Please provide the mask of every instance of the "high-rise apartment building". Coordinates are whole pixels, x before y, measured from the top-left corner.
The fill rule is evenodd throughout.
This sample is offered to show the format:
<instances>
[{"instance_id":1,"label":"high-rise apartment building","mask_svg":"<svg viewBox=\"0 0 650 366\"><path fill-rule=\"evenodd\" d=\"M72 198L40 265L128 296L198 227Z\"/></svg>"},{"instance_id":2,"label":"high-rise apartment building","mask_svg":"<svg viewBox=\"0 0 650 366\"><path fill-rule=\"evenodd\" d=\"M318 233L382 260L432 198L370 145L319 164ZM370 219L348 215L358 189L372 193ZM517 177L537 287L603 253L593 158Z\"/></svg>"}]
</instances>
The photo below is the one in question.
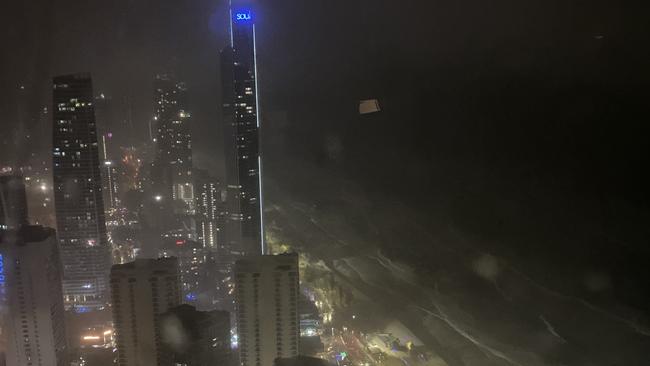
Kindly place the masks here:
<instances>
[{"instance_id":1,"label":"high-rise apartment building","mask_svg":"<svg viewBox=\"0 0 650 366\"><path fill-rule=\"evenodd\" d=\"M238 253L259 255L267 252L264 240L262 182L262 165L260 149L260 124L255 43L255 29L254 16L250 8L232 8L230 24L231 32L231 43L221 51L221 69L223 104L223 123L226 166L226 178L228 189L228 211L226 227L226 239L231 251Z\"/></svg>"},{"instance_id":2,"label":"high-rise apartment building","mask_svg":"<svg viewBox=\"0 0 650 366\"><path fill-rule=\"evenodd\" d=\"M22 176L10 175L6 176L0 176L0 230L7 229L14 229L26 224L28 222L26 190Z\"/></svg>"},{"instance_id":3,"label":"high-rise apartment building","mask_svg":"<svg viewBox=\"0 0 650 366\"><path fill-rule=\"evenodd\" d=\"M154 121L156 125L156 154L154 162L152 177L156 194L184 205L183 207L175 208L175 213L193 213L194 207L194 196L192 172L192 150L190 120L191 116L188 105L187 88L184 83L176 80L171 74L156 75L154 83Z\"/></svg>"},{"instance_id":4,"label":"high-rise apartment building","mask_svg":"<svg viewBox=\"0 0 650 366\"><path fill-rule=\"evenodd\" d=\"M64 366L66 358L66 347L63 300L61 283L62 279L61 266L55 230L48 228L24 225L20 229L0 231L0 297L1 335L4 339L6 362L7 366Z\"/></svg>"},{"instance_id":5,"label":"high-rise apartment building","mask_svg":"<svg viewBox=\"0 0 650 366\"><path fill-rule=\"evenodd\" d=\"M197 200L196 204L197 228L198 240L207 248L215 252L226 254L224 248L219 245L222 240L223 236L224 203L225 199L222 194L221 186L218 180L212 177L205 170L195 169L195 184L194 184Z\"/></svg>"},{"instance_id":6,"label":"high-rise apartment building","mask_svg":"<svg viewBox=\"0 0 650 366\"><path fill-rule=\"evenodd\" d=\"M114 328L116 337L117 353L117 365L121 366L166 365L166 360L161 349L161 332L159 316L174 307L178 306L181 302L180 279L177 258L163 258L159 259L137 259L133 262L125 264L114 265L111 270L111 288Z\"/></svg>"},{"instance_id":7,"label":"high-rise apartment building","mask_svg":"<svg viewBox=\"0 0 650 366\"><path fill-rule=\"evenodd\" d=\"M168 361L170 366L175 365L194 366L217 365L229 366L231 358L230 314L225 311L198 311L191 305L181 305L171 309L160 317L162 331L162 347L164 356Z\"/></svg>"},{"instance_id":8,"label":"high-rise apartment building","mask_svg":"<svg viewBox=\"0 0 650 366\"><path fill-rule=\"evenodd\" d=\"M235 286L236 320L239 339L240 366L273 366L274 359L296 357L299 353L299 317L297 307L299 291L298 254L284 254L244 257L235 263Z\"/></svg>"},{"instance_id":9,"label":"high-rise apartment building","mask_svg":"<svg viewBox=\"0 0 650 366\"><path fill-rule=\"evenodd\" d=\"M75 74L55 77L53 83L53 184L58 238L60 243L64 277L63 288L66 306L75 308L79 311L103 307L107 301L107 284L110 267L110 249L106 234L104 206L103 202L98 140L94 113L92 81L89 74Z\"/></svg>"}]
</instances>

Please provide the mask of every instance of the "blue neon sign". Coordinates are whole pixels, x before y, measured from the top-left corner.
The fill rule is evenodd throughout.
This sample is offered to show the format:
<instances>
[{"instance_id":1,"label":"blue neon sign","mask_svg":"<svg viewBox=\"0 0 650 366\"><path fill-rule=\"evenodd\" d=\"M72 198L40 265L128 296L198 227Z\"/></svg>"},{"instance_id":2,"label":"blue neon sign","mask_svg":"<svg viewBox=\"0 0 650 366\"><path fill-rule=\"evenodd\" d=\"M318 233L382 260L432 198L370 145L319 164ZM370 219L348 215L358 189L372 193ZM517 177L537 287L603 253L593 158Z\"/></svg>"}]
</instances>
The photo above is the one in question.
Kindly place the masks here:
<instances>
[{"instance_id":1,"label":"blue neon sign","mask_svg":"<svg viewBox=\"0 0 650 366\"><path fill-rule=\"evenodd\" d=\"M1 253L0 256L0 305L5 302L5 285L6 280L4 266L4 257Z\"/></svg>"},{"instance_id":2,"label":"blue neon sign","mask_svg":"<svg viewBox=\"0 0 650 366\"><path fill-rule=\"evenodd\" d=\"M233 12L233 20L238 23L244 23L251 22L252 20L252 13L250 9L239 9Z\"/></svg>"},{"instance_id":3,"label":"blue neon sign","mask_svg":"<svg viewBox=\"0 0 650 366\"><path fill-rule=\"evenodd\" d=\"M0 254L0 286L4 286L5 282L4 267L4 258L2 254Z\"/></svg>"},{"instance_id":4,"label":"blue neon sign","mask_svg":"<svg viewBox=\"0 0 650 366\"><path fill-rule=\"evenodd\" d=\"M90 308L85 306L75 306L74 309L75 312L78 313L86 313L90 312Z\"/></svg>"}]
</instances>

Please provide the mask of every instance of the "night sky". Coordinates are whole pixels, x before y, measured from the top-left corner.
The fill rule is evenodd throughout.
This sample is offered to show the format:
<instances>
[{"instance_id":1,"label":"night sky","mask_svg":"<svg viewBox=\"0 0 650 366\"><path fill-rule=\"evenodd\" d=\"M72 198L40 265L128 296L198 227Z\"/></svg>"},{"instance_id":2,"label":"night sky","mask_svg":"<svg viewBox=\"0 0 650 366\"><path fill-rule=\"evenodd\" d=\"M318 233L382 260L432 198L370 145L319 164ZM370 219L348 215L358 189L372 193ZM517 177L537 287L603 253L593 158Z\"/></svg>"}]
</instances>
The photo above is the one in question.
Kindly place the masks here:
<instances>
[{"instance_id":1,"label":"night sky","mask_svg":"<svg viewBox=\"0 0 650 366\"><path fill-rule=\"evenodd\" d=\"M361 187L381 209L386 200L399 201L414 209L423 223L443 218L471 237L478 237L487 251L539 263L540 268L602 268L620 284L612 294L635 308L647 310L648 246L650 218L647 171L650 155L648 111L650 76L650 27L647 4L609 1L472 1L297 1L275 0L259 2L257 24L264 154L269 166L266 173L282 182L294 159L317 168L319 174L340 176ZM2 56L0 60L0 121L2 128L0 157L14 156L17 151L8 131L20 130L17 124L17 95L20 84L31 87L30 108L50 104L50 78L55 74L91 71L97 91L132 100L136 135L144 139L151 109L153 75L172 70L189 83L193 115L196 164L221 175L221 139L219 127L218 52L227 40L226 5L223 1L189 0L116 0L110 1L35 0L0 4ZM378 98L382 113L360 116L357 112L359 99ZM47 154L50 146L20 146Z\"/></svg>"},{"instance_id":2,"label":"night sky","mask_svg":"<svg viewBox=\"0 0 650 366\"><path fill-rule=\"evenodd\" d=\"M374 125L359 145L376 138L386 138L386 150L395 150L429 161L454 155L470 159L487 168L493 163L512 167L511 160L538 175L570 174L584 187L605 185L624 194L644 195L640 174L647 151L644 147L646 85L649 79L648 25L643 20L643 8L603 1L576 2L550 1L501 1L419 2L357 1L347 4L328 1L291 2L275 1L258 3L259 53L264 111L285 111L301 121L292 120L292 129L303 134L303 141L320 138L321 132L346 135L358 99L377 96L387 109L399 110L386 125ZM196 132L212 131L218 120L218 51L226 41L225 3L210 1L114 1L98 2L38 0L3 4L2 108L4 117L16 114L16 90L21 84L37 90L30 103L49 105L48 82L50 75L89 70L93 75L97 92L130 99L134 106L134 122L143 137L151 114L151 80L154 73L172 70L186 80L192 90ZM217 142L209 134L195 133L199 163L210 164L201 157ZM12 127L16 118L5 118L2 123Z\"/></svg>"}]
</instances>

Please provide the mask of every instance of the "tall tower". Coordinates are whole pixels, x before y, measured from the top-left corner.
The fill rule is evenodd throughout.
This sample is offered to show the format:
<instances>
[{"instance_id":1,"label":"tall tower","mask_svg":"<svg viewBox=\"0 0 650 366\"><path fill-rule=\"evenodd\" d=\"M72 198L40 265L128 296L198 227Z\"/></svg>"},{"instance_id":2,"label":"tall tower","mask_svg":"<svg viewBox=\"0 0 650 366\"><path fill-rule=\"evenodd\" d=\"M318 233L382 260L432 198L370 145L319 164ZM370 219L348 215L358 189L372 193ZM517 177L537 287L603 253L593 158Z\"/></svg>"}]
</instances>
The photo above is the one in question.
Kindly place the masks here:
<instances>
[{"instance_id":1,"label":"tall tower","mask_svg":"<svg viewBox=\"0 0 650 366\"><path fill-rule=\"evenodd\" d=\"M34 365L51 366L64 366L66 346L64 323L64 309L61 284L61 272L56 234L53 229L36 226L23 226L17 230L0 231L0 312L2 333L0 337L4 337L6 342L6 361L8 366Z\"/></svg>"},{"instance_id":2,"label":"tall tower","mask_svg":"<svg viewBox=\"0 0 650 366\"><path fill-rule=\"evenodd\" d=\"M194 209L194 198L192 172L192 153L190 119L191 115L188 109L187 89L184 83L176 81L173 76L166 74L156 75L154 83L154 120L157 126L156 139L156 155L154 165L154 188L164 197L183 204L182 208L176 208L175 212L181 214L192 214Z\"/></svg>"},{"instance_id":3,"label":"tall tower","mask_svg":"<svg viewBox=\"0 0 650 366\"><path fill-rule=\"evenodd\" d=\"M299 283L298 258L297 254L251 256L238 260L235 265L235 296L240 359L240 366L273 366L275 358L289 358L298 356L299 329L298 320L297 301L299 294Z\"/></svg>"},{"instance_id":4,"label":"tall tower","mask_svg":"<svg viewBox=\"0 0 650 366\"><path fill-rule=\"evenodd\" d=\"M75 74L55 77L53 83L53 183L58 236L60 244L64 278L63 285L64 296L67 307L74 307L79 311L103 307L107 301L107 284L110 267L110 250L106 233L97 132L95 123L93 89L90 74Z\"/></svg>"},{"instance_id":5,"label":"tall tower","mask_svg":"<svg viewBox=\"0 0 650 366\"><path fill-rule=\"evenodd\" d=\"M230 13L231 43L221 51L221 69L223 104L224 142L226 162L226 176L228 188L228 211L226 229L226 241L233 253L252 255L266 254L267 250L265 243L263 225L262 166L260 148L260 124L256 59L254 14L250 8L233 7Z\"/></svg>"},{"instance_id":6,"label":"tall tower","mask_svg":"<svg viewBox=\"0 0 650 366\"><path fill-rule=\"evenodd\" d=\"M122 366L163 365L171 363L163 355L161 342L163 330L159 321L160 315L181 304L181 294L177 258L163 258L161 259L137 259L133 262L113 266L111 272L111 289L113 305L113 317L116 335L117 353L117 365Z\"/></svg>"},{"instance_id":7,"label":"tall tower","mask_svg":"<svg viewBox=\"0 0 650 366\"><path fill-rule=\"evenodd\" d=\"M198 231L198 239L204 246L215 252L222 254L221 244L222 238L222 213L223 209L222 198L222 189L219 181L211 176L206 170L196 169L194 174L195 180L196 210L199 230Z\"/></svg>"},{"instance_id":8,"label":"tall tower","mask_svg":"<svg viewBox=\"0 0 650 366\"><path fill-rule=\"evenodd\" d=\"M113 136L121 133L128 134L130 130L126 126L122 126L123 131L116 132L115 129L118 128L117 119L115 115L115 106L111 97L101 93L99 96L95 97L94 106L96 117L98 136L98 140L100 147L100 162L102 166L102 183L104 204L107 210L113 210L119 208L120 199L118 194L119 188L118 179L120 175L118 162L119 160L119 148Z\"/></svg>"}]
</instances>

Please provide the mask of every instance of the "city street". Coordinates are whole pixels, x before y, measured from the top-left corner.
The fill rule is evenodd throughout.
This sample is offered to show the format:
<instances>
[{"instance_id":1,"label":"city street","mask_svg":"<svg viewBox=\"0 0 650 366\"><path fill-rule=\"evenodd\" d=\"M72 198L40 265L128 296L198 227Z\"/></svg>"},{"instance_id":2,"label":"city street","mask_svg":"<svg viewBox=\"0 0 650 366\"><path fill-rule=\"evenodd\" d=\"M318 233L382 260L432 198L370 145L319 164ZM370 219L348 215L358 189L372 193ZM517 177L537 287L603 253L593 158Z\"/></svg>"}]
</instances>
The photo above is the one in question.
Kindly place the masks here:
<instances>
[{"instance_id":1,"label":"city street","mask_svg":"<svg viewBox=\"0 0 650 366\"><path fill-rule=\"evenodd\" d=\"M424 354L416 351L410 352L406 350L389 350L385 352L377 348L371 346L366 339L369 335L363 335L358 331L346 327L342 329L330 329L328 334L324 334L322 338L325 345L325 352L319 356L334 364L341 366L374 366L378 365L389 366L419 365L436 366L441 366L446 364L439 359L428 357Z\"/></svg>"}]
</instances>

